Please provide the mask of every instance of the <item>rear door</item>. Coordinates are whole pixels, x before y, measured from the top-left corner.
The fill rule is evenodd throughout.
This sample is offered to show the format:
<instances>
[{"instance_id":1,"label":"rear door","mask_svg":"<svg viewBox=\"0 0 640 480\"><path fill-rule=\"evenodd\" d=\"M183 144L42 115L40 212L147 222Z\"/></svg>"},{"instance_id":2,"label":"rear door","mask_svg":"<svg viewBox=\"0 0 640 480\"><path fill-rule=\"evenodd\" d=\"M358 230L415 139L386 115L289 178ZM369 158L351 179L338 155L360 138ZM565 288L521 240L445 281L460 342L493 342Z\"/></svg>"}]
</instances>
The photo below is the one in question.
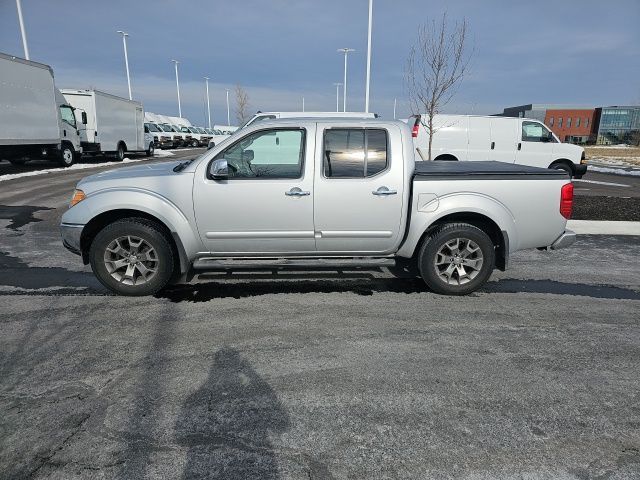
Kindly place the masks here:
<instances>
[{"instance_id":1,"label":"rear door","mask_svg":"<svg viewBox=\"0 0 640 480\"><path fill-rule=\"evenodd\" d=\"M516 159L516 151L519 140L519 120L514 118L498 117L492 117L490 120L490 147L488 160L499 161L509 163L514 163Z\"/></svg>"},{"instance_id":2,"label":"rear door","mask_svg":"<svg viewBox=\"0 0 640 480\"><path fill-rule=\"evenodd\" d=\"M473 161L485 161L489 159L489 153L491 149L491 136L490 119L485 117L478 117L470 116L468 125L468 160Z\"/></svg>"},{"instance_id":3,"label":"rear door","mask_svg":"<svg viewBox=\"0 0 640 480\"><path fill-rule=\"evenodd\" d=\"M395 126L370 128L323 128L320 123L317 130L316 143L319 147L316 153L314 221L316 248L319 254L381 254L390 253L400 241L403 197L404 167L400 128Z\"/></svg>"}]
</instances>

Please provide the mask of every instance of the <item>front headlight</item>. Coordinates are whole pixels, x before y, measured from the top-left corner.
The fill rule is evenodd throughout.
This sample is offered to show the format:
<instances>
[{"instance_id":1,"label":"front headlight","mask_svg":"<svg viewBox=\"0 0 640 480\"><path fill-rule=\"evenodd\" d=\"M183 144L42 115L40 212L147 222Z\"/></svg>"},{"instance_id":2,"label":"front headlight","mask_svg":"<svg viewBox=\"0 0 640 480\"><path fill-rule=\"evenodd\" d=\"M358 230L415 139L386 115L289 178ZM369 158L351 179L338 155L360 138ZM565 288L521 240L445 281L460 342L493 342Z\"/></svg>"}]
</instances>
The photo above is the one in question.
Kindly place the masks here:
<instances>
[{"instance_id":1,"label":"front headlight","mask_svg":"<svg viewBox=\"0 0 640 480\"><path fill-rule=\"evenodd\" d=\"M82 190L76 189L73 194L69 207L70 208L74 206L86 198L85 194Z\"/></svg>"}]
</instances>

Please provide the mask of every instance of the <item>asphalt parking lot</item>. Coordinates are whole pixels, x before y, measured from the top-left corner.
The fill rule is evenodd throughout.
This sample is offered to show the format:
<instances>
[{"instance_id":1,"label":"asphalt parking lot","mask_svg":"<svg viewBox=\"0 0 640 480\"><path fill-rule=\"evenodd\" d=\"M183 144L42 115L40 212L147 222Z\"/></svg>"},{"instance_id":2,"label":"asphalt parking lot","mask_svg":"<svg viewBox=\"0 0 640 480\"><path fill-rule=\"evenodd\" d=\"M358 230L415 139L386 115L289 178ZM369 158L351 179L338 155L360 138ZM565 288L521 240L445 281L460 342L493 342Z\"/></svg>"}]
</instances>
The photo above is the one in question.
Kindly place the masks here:
<instances>
[{"instance_id":1,"label":"asphalt parking lot","mask_svg":"<svg viewBox=\"0 0 640 480\"><path fill-rule=\"evenodd\" d=\"M458 299L430 294L420 280L382 270L304 274L202 275L190 285L175 286L152 298L126 298L110 295L76 257L61 247L57 227L76 180L96 170L91 168L0 181L0 479L189 478L259 479L418 478L637 479L640 475L640 237L583 236L570 249L553 252L528 251L515 254L508 272L497 272L479 293ZM586 182L589 192L638 190L638 182L604 174L594 181L635 185L627 188ZM174 158L194 155L185 151Z\"/></svg>"}]
</instances>

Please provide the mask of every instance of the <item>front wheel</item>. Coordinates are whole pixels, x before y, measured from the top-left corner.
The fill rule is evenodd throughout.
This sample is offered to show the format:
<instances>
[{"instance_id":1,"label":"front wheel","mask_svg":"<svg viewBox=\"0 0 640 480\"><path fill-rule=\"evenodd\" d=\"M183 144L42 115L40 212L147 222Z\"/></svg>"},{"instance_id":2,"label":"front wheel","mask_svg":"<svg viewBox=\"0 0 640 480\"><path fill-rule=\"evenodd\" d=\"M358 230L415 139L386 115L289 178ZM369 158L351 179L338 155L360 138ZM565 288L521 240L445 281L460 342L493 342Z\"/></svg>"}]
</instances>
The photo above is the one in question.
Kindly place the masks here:
<instances>
[{"instance_id":1,"label":"front wheel","mask_svg":"<svg viewBox=\"0 0 640 480\"><path fill-rule=\"evenodd\" d=\"M492 272L495 262L495 247L490 237L482 230L472 225L464 223L452 223L437 227L425 241L421 249L418 260L418 264L422 278L430 289L437 293L448 295L464 295L475 291L485 284Z\"/></svg>"},{"instance_id":2,"label":"front wheel","mask_svg":"<svg viewBox=\"0 0 640 480\"><path fill-rule=\"evenodd\" d=\"M573 178L574 173L572 169L568 164L564 163L557 163L552 165L548 168L552 169L564 171L568 174L570 179Z\"/></svg>"},{"instance_id":3,"label":"front wheel","mask_svg":"<svg viewBox=\"0 0 640 480\"><path fill-rule=\"evenodd\" d=\"M62 167L70 167L74 163L76 156L75 151L71 145L63 144L61 150L60 155L59 162Z\"/></svg>"},{"instance_id":4,"label":"front wheel","mask_svg":"<svg viewBox=\"0 0 640 480\"><path fill-rule=\"evenodd\" d=\"M148 157L153 156L155 147L153 142L149 144L148 149L145 151L145 155Z\"/></svg>"},{"instance_id":5,"label":"front wheel","mask_svg":"<svg viewBox=\"0 0 640 480\"><path fill-rule=\"evenodd\" d=\"M195 148L200 146L199 145L199 144L198 140L194 139L193 141L192 139L191 146Z\"/></svg>"},{"instance_id":6,"label":"front wheel","mask_svg":"<svg viewBox=\"0 0 640 480\"><path fill-rule=\"evenodd\" d=\"M117 221L103 228L96 236L91 245L89 253L91 268L100 282L110 290L120 295L131 296L152 295L166 286L171 279L174 269L174 255L168 240L156 223L140 218L133 218Z\"/></svg>"}]
</instances>

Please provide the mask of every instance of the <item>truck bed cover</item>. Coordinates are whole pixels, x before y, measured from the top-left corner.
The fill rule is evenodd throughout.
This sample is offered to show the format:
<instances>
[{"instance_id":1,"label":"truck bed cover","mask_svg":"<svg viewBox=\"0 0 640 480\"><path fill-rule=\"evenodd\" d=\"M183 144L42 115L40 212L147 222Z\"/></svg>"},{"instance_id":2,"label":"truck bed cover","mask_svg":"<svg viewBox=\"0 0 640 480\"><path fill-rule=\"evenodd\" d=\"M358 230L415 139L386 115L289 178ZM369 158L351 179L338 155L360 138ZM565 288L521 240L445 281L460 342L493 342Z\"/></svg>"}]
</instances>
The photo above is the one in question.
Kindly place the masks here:
<instances>
[{"instance_id":1,"label":"truck bed cover","mask_svg":"<svg viewBox=\"0 0 640 480\"><path fill-rule=\"evenodd\" d=\"M419 161L415 163L414 176L414 180L420 180L468 177L475 179L507 179L511 178L530 179L551 179L568 178L567 173L561 170L554 170L494 161Z\"/></svg>"}]
</instances>

